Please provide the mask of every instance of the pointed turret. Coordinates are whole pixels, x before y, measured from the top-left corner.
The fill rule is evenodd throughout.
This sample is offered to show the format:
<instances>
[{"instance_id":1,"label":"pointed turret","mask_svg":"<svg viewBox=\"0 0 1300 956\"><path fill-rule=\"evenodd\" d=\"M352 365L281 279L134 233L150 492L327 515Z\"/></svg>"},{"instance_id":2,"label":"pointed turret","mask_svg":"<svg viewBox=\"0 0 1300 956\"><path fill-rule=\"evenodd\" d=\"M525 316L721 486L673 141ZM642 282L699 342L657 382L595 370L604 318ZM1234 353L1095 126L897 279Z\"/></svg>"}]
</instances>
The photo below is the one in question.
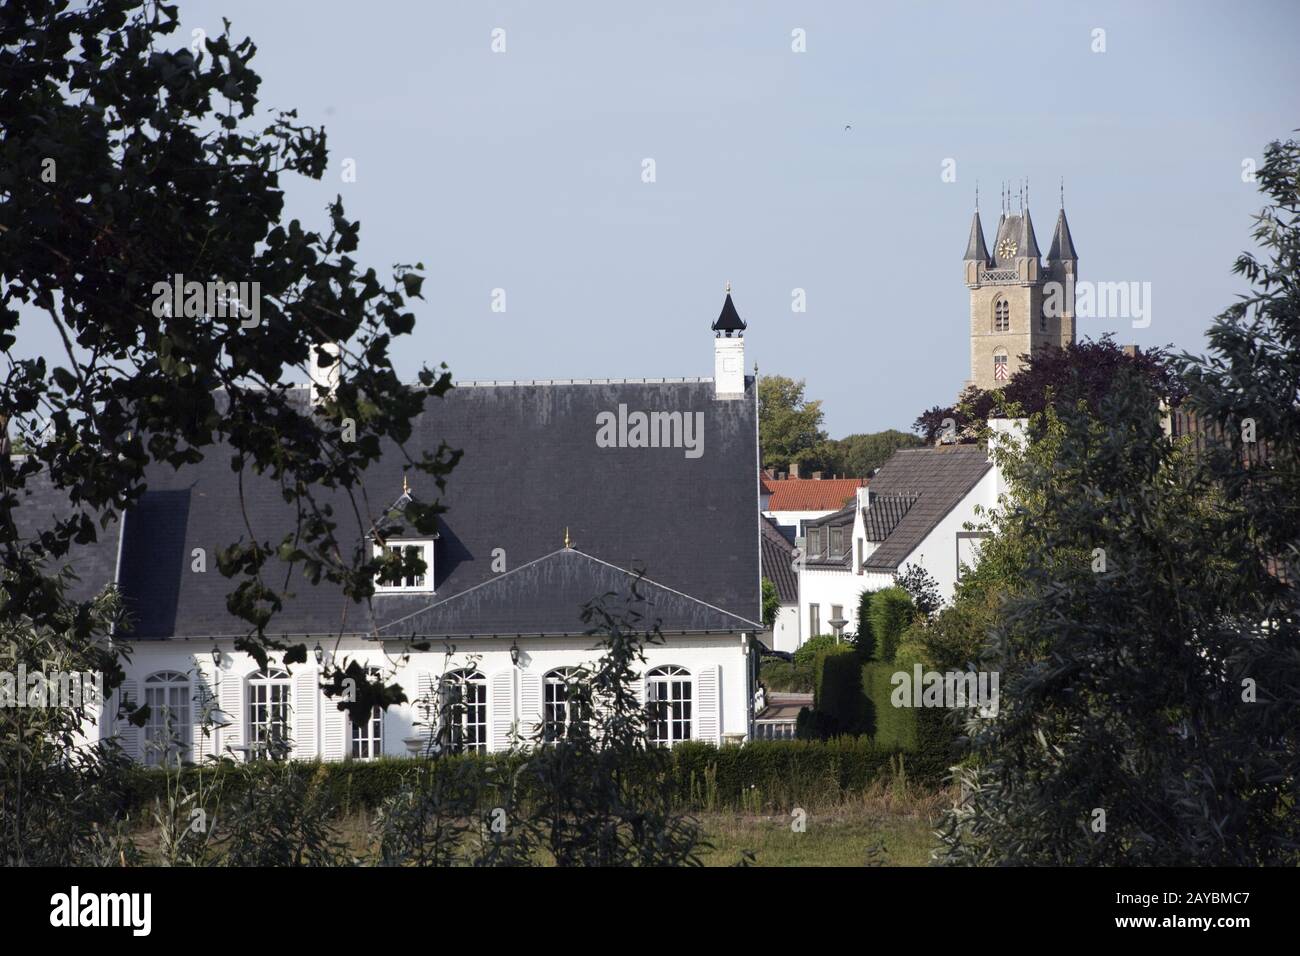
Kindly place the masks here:
<instances>
[{"instance_id":1,"label":"pointed turret","mask_svg":"<svg viewBox=\"0 0 1300 956\"><path fill-rule=\"evenodd\" d=\"M1041 255L1036 239L1028 206L1026 207L1021 218L1017 257L1038 259Z\"/></svg>"},{"instance_id":2,"label":"pointed turret","mask_svg":"<svg viewBox=\"0 0 1300 956\"><path fill-rule=\"evenodd\" d=\"M978 210L975 211L964 261L979 261L987 263L990 261L982 230L982 224Z\"/></svg>"},{"instance_id":3,"label":"pointed turret","mask_svg":"<svg viewBox=\"0 0 1300 956\"><path fill-rule=\"evenodd\" d=\"M713 331L723 334L729 337L735 332L740 332L746 329L746 323L740 318L732 300L728 283L726 295L722 309L718 318L711 327Z\"/></svg>"},{"instance_id":4,"label":"pointed turret","mask_svg":"<svg viewBox=\"0 0 1300 956\"><path fill-rule=\"evenodd\" d=\"M1077 263L1078 257L1073 244L1065 212L1063 208L1059 212L1052 243L1047 258L1049 262L1072 261Z\"/></svg>"}]
</instances>

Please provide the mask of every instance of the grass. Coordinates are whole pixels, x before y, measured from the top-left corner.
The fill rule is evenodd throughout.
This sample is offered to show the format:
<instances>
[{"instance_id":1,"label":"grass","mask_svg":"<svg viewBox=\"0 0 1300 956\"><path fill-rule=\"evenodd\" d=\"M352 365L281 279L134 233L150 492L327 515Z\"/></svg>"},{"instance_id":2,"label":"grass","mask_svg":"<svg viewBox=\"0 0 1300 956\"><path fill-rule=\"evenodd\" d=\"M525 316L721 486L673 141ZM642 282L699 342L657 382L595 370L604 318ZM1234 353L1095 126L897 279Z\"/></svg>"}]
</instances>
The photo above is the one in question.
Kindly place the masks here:
<instances>
[{"instance_id":1,"label":"grass","mask_svg":"<svg viewBox=\"0 0 1300 956\"><path fill-rule=\"evenodd\" d=\"M933 832L943 811L953 804L954 793L947 790L936 791L917 786L898 776L876 782L864 792L847 795L833 802L782 812L755 812L740 810L682 810L698 819L709 847L699 852L704 865L712 867L733 866L745 861L757 866L801 866L836 867L928 865L930 853L936 844ZM374 844L373 815L362 810L336 821L335 832L360 864L376 864L379 848ZM158 863L157 830L142 819L135 835L148 863ZM801 818L803 827L794 826Z\"/></svg>"},{"instance_id":2,"label":"grass","mask_svg":"<svg viewBox=\"0 0 1300 956\"><path fill-rule=\"evenodd\" d=\"M926 866L935 843L933 832L944 808L952 805L951 795L904 788L877 786L855 799L835 807L807 811L802 818L802 829L796 829L795 815L756 815L714 812L697 815L713 848L701 854L706 866L735 866L750 852L753 866Z\"/></svg>"}]
</instances>

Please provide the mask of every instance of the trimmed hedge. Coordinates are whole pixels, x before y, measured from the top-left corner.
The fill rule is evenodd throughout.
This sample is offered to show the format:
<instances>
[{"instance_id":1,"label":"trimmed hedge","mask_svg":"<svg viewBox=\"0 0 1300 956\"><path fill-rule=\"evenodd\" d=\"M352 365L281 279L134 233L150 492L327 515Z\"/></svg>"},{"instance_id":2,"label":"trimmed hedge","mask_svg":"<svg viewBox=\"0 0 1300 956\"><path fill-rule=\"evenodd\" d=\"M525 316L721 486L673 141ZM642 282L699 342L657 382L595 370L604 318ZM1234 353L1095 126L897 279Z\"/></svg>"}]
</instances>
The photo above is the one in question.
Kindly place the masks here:
<instances>
[{"instance_id":1,"label":"trimmed hedge","mask_svg":"<svg viewBox=\"0 0 1300 956\"><path fill-rule=\"evenodd\" d=\"M910 596L905 589L895 586L880 590L872 594L869 612L873 642L873 660L892 663L903 632L909 627L915 615L915 609Z\"/></svg>"},{"instance_id":2,"label":"trimmed hedge","mask_svg":"<svg viewBox=\"0 0 1300 956\"><path fill-rule=\"evenodd\" d=\"M716 746L688 740L670 750L669 784L681 810L737 809L754 811L834 805L864 790L874 781L891 773L891 763L901 758L909 779L938 784L947 765L936 774L896 747L880 746L864 736L817 741L757 741L741 746ZM376 808L427 762L422 758L393 758L367 762L293 763L292 769L314 776L323 791L321 805L335 805L342 815ZM136 768L132 773L128 813L146 813L156 798L165 798L168 777L162 769ZM259 763L228 766L223 786L223 802L233 800L261 777L285 772L284 764ZM517 754L449 756L436 764L454 773L457 763L469 761L514 771L528 756ZM186 768L182 773L188 786L193 787L200 772L210 782L213 769ZM484 800L491 800L491 792L485 789Z\"/></svg>"}]
</instances>

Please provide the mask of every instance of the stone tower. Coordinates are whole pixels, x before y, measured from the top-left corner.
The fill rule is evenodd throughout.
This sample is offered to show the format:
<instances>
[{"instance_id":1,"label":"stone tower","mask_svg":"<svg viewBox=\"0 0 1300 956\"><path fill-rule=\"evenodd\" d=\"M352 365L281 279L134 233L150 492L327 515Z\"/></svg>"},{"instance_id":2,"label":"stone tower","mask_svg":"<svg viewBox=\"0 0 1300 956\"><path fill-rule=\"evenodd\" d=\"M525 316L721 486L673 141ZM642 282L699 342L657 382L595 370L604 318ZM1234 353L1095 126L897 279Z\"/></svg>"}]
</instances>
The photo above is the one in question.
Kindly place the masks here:
<instances>
[{"instance_id":1,"label":"stone tower","mask_svg":"<svg viewBox=\"0 0 1300 956\"><path fill-rule=\"evenodd\" d=\"M1045 264L1041 261L1031 216L1022 193L1019 212L1012 213L1009 189L1003 192L1000 215L991 252L985 243L977 204L964 261L965 281L970 291L971 383L982 389L1000 388L1021 366L1021 356L1047 345L1065 346L1075 341L1074 284L1077 280L1077 260L1063 207L1058 216L1055 233Z\"/></svg>"}]
</instances>

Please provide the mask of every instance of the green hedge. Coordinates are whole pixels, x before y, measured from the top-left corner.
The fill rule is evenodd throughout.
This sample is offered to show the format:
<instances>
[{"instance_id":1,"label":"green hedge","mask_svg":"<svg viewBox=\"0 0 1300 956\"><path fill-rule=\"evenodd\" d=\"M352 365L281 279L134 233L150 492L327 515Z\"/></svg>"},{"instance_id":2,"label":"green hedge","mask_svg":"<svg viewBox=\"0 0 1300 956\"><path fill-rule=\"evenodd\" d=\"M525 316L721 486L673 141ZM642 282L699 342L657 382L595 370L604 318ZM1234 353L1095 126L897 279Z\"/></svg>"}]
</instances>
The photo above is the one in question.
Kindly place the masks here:
<instances>
[{"instance_id":1,"label":"green hedge","mask_svg":"<svg viewBox=\"0 0 1300 956\"><path fill-rule=\"evenodd\" d=\"M842 737L824 741L755 741L742 747L686 742L672 748L668 782L679 806L685 810L770 810L834 805L866 789L873 781L891 772L891 762L901 758L908 778L934 784L944 775L926 771L908 754L895 747L880 746L866 737ZM324 792L321 803L336 806L341 814L373 809L401 787L402 781L418 772L425 760L393 757L369 762L318 763L306 762L292 764L289 771L312 775ZM163 770L138 768L133 773L128 813L145 813L167 790L167 776ZM284 765L265 763L226 767L222 800L231 801L264 776L286 772ZM438 762L439 769L455 772L457 762L471 761L512 770L528 757L524 754L454 756ZM187 786L194 786L200 771L195 767L182 771ZM209 782L215 772L207 767L202 772Z\"/></svg>"},{"instance_id":2,"label":"green hedge","mask_svg":"<svg viewBox=\"0 0 1300 956\"><path fill-rule=\"evenodd\" d=\"M869 611L873 643L872 656L875 661L892 662L903 632L909 627L915 615L915 610L910 596L905 589L896 586L883 589L872 594Z\"/></svg>"}]
</instances>

